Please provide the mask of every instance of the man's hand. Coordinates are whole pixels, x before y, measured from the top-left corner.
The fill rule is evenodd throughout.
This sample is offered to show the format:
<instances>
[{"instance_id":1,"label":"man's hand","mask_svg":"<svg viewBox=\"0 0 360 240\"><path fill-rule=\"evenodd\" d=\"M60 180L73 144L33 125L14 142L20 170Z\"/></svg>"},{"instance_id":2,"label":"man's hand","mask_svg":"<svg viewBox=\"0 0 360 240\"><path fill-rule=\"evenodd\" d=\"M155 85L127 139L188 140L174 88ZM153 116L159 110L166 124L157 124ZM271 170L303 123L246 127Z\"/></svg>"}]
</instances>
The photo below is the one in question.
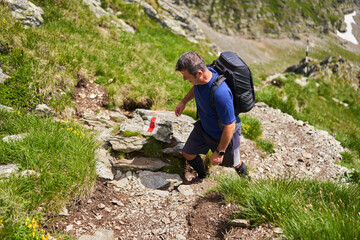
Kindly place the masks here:
<instances>
[{"instance_id":1,"label":"man's hand","mask_svg":"<svg viewBox=\"0 0 360 240\"><path fill-rule=\"evenodd\" d=\"M185 105L182 101L176 106L175 110L175 114L178 118L180 116L185 108Z\"/></svg>"},{"instance_id":2,"label":"man's hand","mask_svg":"<svg viewBox=\"0 0 360 240\"><path fill-rule=\"evenodd\" d=\"M224 156L220 156L217 152L214 152L211 157L211 164L214 165L218 165L222 163L223 159Z\"/></svg>"}]
</instances>

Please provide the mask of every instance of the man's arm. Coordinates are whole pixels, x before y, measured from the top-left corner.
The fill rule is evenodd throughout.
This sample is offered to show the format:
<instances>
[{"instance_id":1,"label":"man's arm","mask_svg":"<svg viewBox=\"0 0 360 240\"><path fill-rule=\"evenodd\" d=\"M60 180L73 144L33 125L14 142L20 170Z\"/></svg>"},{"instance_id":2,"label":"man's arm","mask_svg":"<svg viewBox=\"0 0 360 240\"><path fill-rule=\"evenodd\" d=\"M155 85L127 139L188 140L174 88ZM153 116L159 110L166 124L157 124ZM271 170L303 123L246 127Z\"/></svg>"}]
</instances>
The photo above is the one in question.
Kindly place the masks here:
<instances>
[{"instance_id":1,"label":"man's arm","mask_svg":"<svg viewBox=\"0 0 360 240\"><path fill-rule=\"evenodd\" d=\"M235 130L235 120L233 123L226 125L224 125L224 126L220 141L217 148L220 151L225 151L231 140ZM217 165L222 163L223 159L224 156L220 156L216 151L212 154L211 159L212 166L213 165Z\"/></svg>"},{"instance_id":2,"label":"man's arm","mask_svg":"<svg viewBox=\"0 0 360 240\"><path fill-rule=\"evenodd\" d=\"M194 98L194 87L192 87L185 97L182 100L176 107L175 110L175 114L176 116L180 116L185 108L185 107L187 103L188 102Z\"/></svg>"}]
</instances>

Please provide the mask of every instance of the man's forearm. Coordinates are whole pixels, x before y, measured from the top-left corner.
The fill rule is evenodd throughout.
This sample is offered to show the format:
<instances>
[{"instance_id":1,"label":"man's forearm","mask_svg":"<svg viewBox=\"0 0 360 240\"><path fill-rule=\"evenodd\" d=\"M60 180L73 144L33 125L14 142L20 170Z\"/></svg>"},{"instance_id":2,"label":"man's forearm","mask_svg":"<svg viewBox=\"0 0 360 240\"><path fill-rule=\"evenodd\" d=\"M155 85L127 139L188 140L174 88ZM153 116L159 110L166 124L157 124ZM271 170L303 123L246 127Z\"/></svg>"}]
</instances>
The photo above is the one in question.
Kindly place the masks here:
<instances>
[{"instance_id":1,"label":"man's forearm","mask_svg":"<svg viewBox=\"0 0 360 240\"><path fill-rule=\"evenodd\" d=\"M224 125L224 126L220 141L217 149L225 151L231 140L235 130L235 122L232 123L228 125Z\"/></svg>"},{"instance_id":2,"label":"man's forearm","mask_svg":"<svg viewBox=\"0 0 360 240\"><path fill-rule=\"evenodd\" d=\"M185 104L194 98L194 87L192 87L185 97L182 99L182 102Z\"/></svg>"}]
</instances>

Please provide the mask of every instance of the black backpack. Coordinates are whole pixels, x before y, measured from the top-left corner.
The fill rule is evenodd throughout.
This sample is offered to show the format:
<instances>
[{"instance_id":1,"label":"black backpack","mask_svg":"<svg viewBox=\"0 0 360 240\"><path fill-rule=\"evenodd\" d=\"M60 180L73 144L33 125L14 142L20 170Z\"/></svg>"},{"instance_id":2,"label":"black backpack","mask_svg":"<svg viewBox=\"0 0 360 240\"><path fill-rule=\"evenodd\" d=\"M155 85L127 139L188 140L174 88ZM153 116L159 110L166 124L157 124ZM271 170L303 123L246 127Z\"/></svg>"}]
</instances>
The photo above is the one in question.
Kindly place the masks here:
<instances>
[{"instance_id":1,"label":"black backpack","mask_svg":"<svg viewBox=\"0 0 360 240\"><path fill-rule=\"evenodd\" d=\"M249 68L241 58L237 56L237 54L233 52L222 52L219 58L215 60L212 64L207 66L214 68L219 74L212 84L210 94L210 104L215 110L214 96L217 89L221 84L225 81L229 87L233 95L234 109L236 115L250 111L253 107L255 103L255 93L253 84L253 80L251 72Z\"/></svg>"}]
</instances>

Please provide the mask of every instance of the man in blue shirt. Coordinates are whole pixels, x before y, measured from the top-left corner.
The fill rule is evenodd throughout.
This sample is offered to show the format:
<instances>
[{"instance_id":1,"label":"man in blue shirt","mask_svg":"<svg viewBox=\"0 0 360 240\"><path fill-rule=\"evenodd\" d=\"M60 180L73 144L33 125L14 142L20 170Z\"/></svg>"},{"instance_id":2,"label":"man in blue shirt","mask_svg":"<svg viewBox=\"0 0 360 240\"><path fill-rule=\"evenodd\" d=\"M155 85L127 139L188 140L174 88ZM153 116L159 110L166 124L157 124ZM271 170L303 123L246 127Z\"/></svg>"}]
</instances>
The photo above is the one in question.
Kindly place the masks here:
<instances>
[{"instance_id":1,"label":"man in blue shirt","mask_svg":"<svg viewBox=\"0 0 360 240\"><path fill-rule=\"evenodd\" d=\"M175 115L179 117L185 108L187 102L195 98L198 113L200 120L195 123L193 130L184 146L182 153L184 157L199 175L186 184L201 182L206 176L206 174L203 162L199 154L206 154L211 149L213 153L211 157L211 165L221 165L234 168L240 176L247 176L247 167L240 159L240 141L241 125L239 117L235 116L231 90L224 81L215 92L214 100L216 110L211 107L209 98L211 86L213 82L219 75L214 69L206 67L205 62L199 54L192 52L187 52L180 57L176 65L176 70L182 74L184 81L189 81L193 86L189 92L175 108Z\"/></svg>"}]
</instances>

